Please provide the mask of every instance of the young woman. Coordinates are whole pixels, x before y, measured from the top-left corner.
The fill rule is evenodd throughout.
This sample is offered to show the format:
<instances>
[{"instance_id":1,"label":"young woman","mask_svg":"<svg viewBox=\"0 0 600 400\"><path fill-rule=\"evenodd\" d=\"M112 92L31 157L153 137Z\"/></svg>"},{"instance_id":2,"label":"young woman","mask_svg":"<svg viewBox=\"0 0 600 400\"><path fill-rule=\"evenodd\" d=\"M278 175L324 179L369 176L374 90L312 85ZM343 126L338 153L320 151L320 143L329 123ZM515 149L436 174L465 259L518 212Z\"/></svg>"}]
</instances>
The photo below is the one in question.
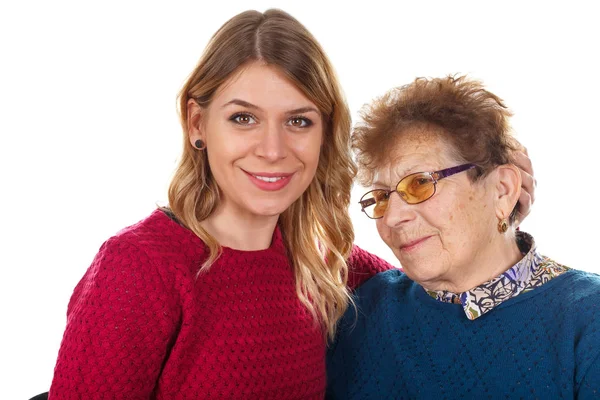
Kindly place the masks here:
<instances>
[{"instance_id":1,"label":"young woman","mask_svg":"<svg viewBox=\"0 0 600 400\"><path fill-rule=\"evenodd\" d=\"M326 336L331 335L348 302L348 290L379 271L391 268L389 264L353 246L353 228L347 211L355 168L349 148L350 116L332 67L319 44L299 22L282 11L270 10L264 13L249 11L233 17L216 32L180 94L180 108L184 139L183 155L169 190L169 208L158 211L106 241L75 290L68 307L68 318L49 398L197 399L240 398L247 399L324 398Z\"/></svg>"}]
</instances>

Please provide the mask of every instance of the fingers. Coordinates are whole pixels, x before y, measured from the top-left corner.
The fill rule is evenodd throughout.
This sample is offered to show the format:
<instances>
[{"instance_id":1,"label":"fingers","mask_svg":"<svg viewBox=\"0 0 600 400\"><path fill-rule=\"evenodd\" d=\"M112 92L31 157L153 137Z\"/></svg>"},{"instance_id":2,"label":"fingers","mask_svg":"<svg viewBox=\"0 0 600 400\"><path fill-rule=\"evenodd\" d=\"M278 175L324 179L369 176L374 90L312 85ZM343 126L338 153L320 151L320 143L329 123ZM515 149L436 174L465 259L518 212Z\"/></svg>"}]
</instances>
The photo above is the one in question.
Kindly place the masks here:
<instances>
[{"instance_id":1,"label":"fingers","mask_svg":"<svg viewBox=\"0 0 600 400\"><path fill-rule=\"evenodd\" d=\"M522 188L518 202L519 204L519 211L517 215L517 225L521 223L527 216L530 213L532 205L535 201L535 189L537 185L537 182L534 176L533 168L531 160L528 155L526 147L521 151L515 152L514 156L516 165L520 170L522 182L521 186Z\"/></svg>"},{"instance_id":2,"label":"fingers","mask_svg":"<svg viewBox=\"0 0 600 400\"><path fill-rule=\"evenodd\" d=\"M519 210L516 216L517 221L516 222L517 226L524 220L531 210L532 203L532 198L526 190L522 190L518 201L519 205Z\"/></svg>"},{"instance_id":3,"label":"fingers","mask_svg":"<svg viewBox=\"0 0 600 400\"><path fill-rule=\"evenodd\" d=\"M522 186L521 196L519 200L521 204L521 199L526 193L530 202L529 206L535 202L535 190L537 183L534 177L528 173L521 169L521 175L522 181L521 188Z\"/></svg>"},{"instance_id":4,"label":"fingers","mask_svg":"<svg viewBox=\"0 0 600 400\"><path fill-rule=\"evenodd\" d=\"M526 151L525 147L523 151L518 151L514 153L515 158L515 162L517 166L518 167L532 176L534 175L532 163L529 157L528 158L527 149Z\"/></svg>"},{"instance_id":5,"label":"fingers","mask_svg":"<svg viewBox=\"0 0 600 400\"><path fill-rule=\"evenodd\" d=\"M527 150L524 146L522 151L518 151L514 153L516 166L521 170L522 184L522 192L526 192L529 196L530 204L521 204L521 208L522 207L529 208L531 204L535 203L535 189L537 185L537 181L534 176L533 166L531 160L527 154ZM518 201L521 203L521 199Z\"/></svg>"}]
</instances>

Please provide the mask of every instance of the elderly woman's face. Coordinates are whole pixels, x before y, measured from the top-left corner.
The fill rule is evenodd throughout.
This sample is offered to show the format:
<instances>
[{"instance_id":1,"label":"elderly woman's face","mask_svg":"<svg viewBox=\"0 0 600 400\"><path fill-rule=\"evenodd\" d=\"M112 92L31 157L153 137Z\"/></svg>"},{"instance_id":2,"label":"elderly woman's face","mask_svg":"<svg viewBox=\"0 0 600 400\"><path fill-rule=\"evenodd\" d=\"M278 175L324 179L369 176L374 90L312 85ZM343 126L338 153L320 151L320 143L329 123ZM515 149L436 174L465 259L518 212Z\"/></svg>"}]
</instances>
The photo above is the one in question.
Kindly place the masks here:
<instances>
[{"instance_id":1,"label":"elderly woman's face","mask_svg":"<svg viewBox=\"0 0 600 400\"><path fill-rule=\"evenodd\" d=\"M461 172L438 181L436 192L430 199L418 204L407 204L402 200L397 192L391 194L388 207L383 217L377 220L377 227L381 237L394 253L408 276L429 289L440 289L458 284L477 260L479 251L491 242L496 220L493 208L493 190L486 190L486 179L473 184L468 177L467 172ZM417 172L432 172L463 164L452 156L452 149L448 143L437 135L415 129L402 137L395 147L393 162L376 171L374 187L392 189L406 175Z\"/></svg>"}]
</instances>

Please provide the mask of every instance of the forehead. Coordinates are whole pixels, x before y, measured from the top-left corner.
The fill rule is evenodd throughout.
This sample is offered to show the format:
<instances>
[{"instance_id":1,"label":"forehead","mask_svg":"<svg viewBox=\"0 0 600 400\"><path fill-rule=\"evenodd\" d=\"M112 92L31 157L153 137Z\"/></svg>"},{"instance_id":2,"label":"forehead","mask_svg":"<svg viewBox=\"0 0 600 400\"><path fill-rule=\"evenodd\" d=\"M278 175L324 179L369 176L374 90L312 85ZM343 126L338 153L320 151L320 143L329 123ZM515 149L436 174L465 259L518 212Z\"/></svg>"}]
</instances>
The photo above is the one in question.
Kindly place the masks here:
<instances>
[{"instance_id":1,"label":"forehead","mask_svg":"<svg viewBox=\"0 0 600 400\"><path fill-rule=\"evenodd\" d=\"M379 183L387 185L394 184L400 179L409 174L417 172L429 172L445 168L450 167L456 162L454 154L454 149L445 138L444 133L437 128L427 128L420 127L416 128L412 128L402 133L400 137L394 143L387 156L382 159L381 163L375 171L375 183Z\"/></svg>"},{"instance_id":2,"label":"forehead","mask_svg":"<svg viewBox=\"0 0 600 400\"><path fill-rule=\"evenodd\" d=\"M279 109L286 110L296 108L310 106L317 108L289 78L277 67L258 62L253 62L241 67L224 83L219 87L213 99L213 103L222 105L234 99L246 101L266 110L274 109L275 110Z\"/></svg>"}]
</instances>

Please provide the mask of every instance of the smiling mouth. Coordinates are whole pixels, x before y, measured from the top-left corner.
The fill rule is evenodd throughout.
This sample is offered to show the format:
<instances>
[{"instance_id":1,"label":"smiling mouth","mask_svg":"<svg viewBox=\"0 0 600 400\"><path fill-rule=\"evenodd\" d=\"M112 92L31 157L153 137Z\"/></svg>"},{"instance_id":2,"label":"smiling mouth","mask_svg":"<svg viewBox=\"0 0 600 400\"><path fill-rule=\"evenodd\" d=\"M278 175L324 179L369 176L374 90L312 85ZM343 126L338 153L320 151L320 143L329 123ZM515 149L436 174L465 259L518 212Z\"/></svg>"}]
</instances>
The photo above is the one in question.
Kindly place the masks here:
<instances>
[{"instance_id":1,"label":"smiling mouth","mask_svg":"<svg viewBox=\"0 0 600 400\"><path fill-rule=\"evenodd\" d=\"M399 250L407 252L411 251L415 249L420 245L430 238L431 238L431 236L427 236L419 239L402 244L399 248Z\"/></svg>"},{"instance_id":2,"label":"smiling mouth","mask_svg":"<svg viewBox=\"0 0 600 400\"><path fill-rule=\"evenodd\" d=\"M265 182L276 182L280 180L285 178L285 176L269 177L250 174L256 178Z\"/></svg>"},{"instance_id":3,"label":"smiling mouth","mask_svg":"<svg viewBox=\"0 0 600 400\"><path fill-rule=\"evenodd\" d=\"M254 173L243 170L244 173L249 177L251 182L258 188L262 190L269 191L277 191L282 189L288 185L292 179L293 173L277 172L262 172Z\"/></svg>"}]
</instances>

